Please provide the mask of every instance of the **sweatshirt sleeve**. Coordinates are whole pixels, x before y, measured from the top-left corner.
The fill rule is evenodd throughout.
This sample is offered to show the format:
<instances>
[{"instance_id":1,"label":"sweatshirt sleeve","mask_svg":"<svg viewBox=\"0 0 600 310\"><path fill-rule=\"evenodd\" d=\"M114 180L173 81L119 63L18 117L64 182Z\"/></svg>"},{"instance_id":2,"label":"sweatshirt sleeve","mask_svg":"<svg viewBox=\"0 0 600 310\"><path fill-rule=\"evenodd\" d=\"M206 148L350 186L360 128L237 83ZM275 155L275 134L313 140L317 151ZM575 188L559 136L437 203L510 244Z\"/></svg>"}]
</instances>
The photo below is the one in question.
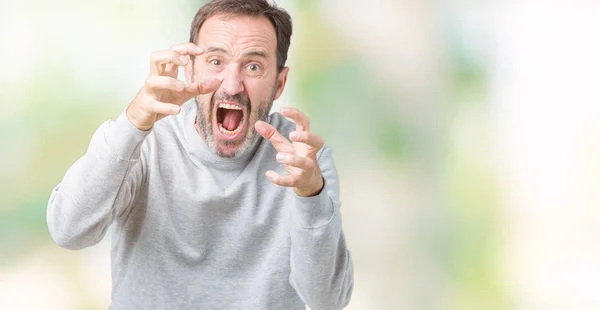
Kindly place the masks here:
<instances>
[{"instance_id":1,"label":"sweatshirt sleeve","mask_svg":"<svg viewBox=\"0 0 600 310\"><path fill-rule=\"evenodd\" d=\"M346 307L350 300L353 288L353 266L342 228L340 212L339 189L339 183L330 148L326 147L322 150L318 159L325 182L323 190L318 195L311 197L305 197L295 196L295 202L292 214L292 226L290 231L291 245L291 254L290 261L291 267L290 282L304 302L313 310L332 309L341 309Z\"/></svg>"},{"instance_id":2,"label":"sweatshirt sleeve","mask_svg":"<svg viewBox=\"0 0 600 310\"><path fill-rule=\"evenodd\" d=\"M132 125L123 111L116 121L107 121L100 126L93 136L85 155L78 160L69 168L60 184L55 187L51 194L47 209L47 222L50 234L55 243L62 247L75 250L94 245L102 239L113 220L122 214L129 208L133 201L135 193L143 180L144 166L140 156L140 149L143 141L150 131L141 131Z\"/></svg>"}]
</instances>

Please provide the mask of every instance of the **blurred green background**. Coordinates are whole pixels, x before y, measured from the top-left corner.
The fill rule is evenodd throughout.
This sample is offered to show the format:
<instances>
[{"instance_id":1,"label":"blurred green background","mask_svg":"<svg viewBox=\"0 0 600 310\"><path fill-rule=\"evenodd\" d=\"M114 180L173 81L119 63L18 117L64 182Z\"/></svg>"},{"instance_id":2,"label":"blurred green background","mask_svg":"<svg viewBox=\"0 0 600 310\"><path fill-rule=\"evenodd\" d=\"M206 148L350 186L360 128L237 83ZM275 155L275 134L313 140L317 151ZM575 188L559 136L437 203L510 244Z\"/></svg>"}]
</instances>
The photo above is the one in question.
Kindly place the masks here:
<instances>
[{"instance_id":1,"label":"blurred green background","mask_svg":"<svg viewBox=\"0 0 600 310\"><path fill-rule=\"evenodd\" d=\"M332 146L341 180L344 226L355 265L355 291L349 309L600 309L600 190L600 40L600 4L593 1L540 3L531 1L285 0L277 1L295 20L288 65L291 69L286 90L274 107L297 106L310 115L313 128ZM70 252L53 244L46 229L45 211L50 193L72 163L84 154L93 132L104 120L116 118L141 87L147 74L150 53L187 40L191 21L203 1L130 0L80 1L0 0L0 281L0 309L106 309L110 301L110 236L93 248Z\"/></svg>"}]
</instances>

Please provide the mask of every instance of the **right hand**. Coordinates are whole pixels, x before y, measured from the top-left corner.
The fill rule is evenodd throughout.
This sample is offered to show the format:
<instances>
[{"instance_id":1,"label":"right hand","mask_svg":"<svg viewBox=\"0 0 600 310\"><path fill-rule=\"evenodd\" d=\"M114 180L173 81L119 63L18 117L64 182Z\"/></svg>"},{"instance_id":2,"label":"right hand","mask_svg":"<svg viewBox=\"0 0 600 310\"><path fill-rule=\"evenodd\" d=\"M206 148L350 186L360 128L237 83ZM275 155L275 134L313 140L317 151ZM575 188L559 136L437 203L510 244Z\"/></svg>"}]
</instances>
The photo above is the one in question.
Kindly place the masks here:
<instances>
[{"instance_id":1,"label":"right hand","mask_svg":"<svg viewBox=\"0 0 600 310\"><path fill-rule=\"evenodd\" d=\"M126 110L126 114L130 122L137 128L144 131L149 130L153 126L155 122L164 117L170 115L179 114L181 105L197 95L209 93L217 90L223 80L216 79L210 79L199 82L197 81L186 86L183 82L177 79L178 70L179 66L192 66L190 56L197 56L201 55L205 52L196 45L192 43L183 43L172 47L171 49L154 52L151 56L151 71L144 85Z\"/></svg>"}]
</instances>

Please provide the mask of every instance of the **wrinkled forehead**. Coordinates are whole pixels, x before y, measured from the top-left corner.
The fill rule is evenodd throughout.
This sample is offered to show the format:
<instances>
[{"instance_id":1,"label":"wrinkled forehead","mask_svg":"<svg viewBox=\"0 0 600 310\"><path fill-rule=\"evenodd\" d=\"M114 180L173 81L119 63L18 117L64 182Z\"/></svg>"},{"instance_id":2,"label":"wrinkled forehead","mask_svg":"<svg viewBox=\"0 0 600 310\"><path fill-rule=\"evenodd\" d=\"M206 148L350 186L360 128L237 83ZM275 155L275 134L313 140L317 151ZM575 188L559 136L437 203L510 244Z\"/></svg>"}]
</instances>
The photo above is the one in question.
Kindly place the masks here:
<instances>
[{"instance_id":1,"label":"wrinkled forehead","mask_svg":"<svg viewBox=\"0 0 600 310\"><path fill-rule=\"evenodd\" d=\"M250 49L263 52L269 58L275 59L277 44L276 34L273 26L267 18L263 17L237 16L215 15L206 20L202 25L198 35L198 45L206 49L211 47L225 50L233 56L238 55Z\"/></svg>"}]
</instances>

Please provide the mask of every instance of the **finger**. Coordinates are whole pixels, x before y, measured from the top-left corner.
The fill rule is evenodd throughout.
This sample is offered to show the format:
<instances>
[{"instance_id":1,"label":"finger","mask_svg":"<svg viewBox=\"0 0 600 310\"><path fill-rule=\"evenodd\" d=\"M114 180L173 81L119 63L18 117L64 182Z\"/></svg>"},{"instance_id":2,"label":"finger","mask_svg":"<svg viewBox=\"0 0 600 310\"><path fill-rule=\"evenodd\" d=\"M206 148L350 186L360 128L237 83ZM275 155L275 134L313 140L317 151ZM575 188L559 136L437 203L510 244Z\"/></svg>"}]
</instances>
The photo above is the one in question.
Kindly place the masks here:
<instances>
[{"instance_id":1,"label":"finger","mask_svg":"<svg viewBox=\"0 0 600 310\"><path fill-rule=\"evenodd\" d=\"M150 76L146 81L146 86L149 92L154 93L158 90L166 90L181 91L185 88L185 84L183 82L171 77L163 76Z\"/></svg>"},{"instance_id":2,"label":"finger","mask_svg":"<svg viewBox=\"0 0 600 310\"><path fill-rule=\"evenodd\" d=\"M258 133L264 138L270 141L278 152L289 152L290 148L294 149L291 142L287 140L284 136L279 133L276 128L269 124L263 121L257 121L255 124L255 128Z\"/></svg>"},{"instance_id":3,"label":"finger","mask_svg":"<svg viewBox=\"0 0 600 310\"><path fill-rule=\"evenodd\" d=\"M314 166L314 162L313 160L308 158L295 155L281 152L279 152L276 156L276 158L278 162L304 170L309 170L313 168Z\"/></svg>"},{"instance_id":4,"label":"finger","mask_svg":"<svg viewBox=\"0 0 600 310\"><path fill-rule=\"evenodd\" d=\"M177 51L173 50L161 50L163 51L158 51L151 54L151 75L162 75L166 69L165 66L169 64L177 66L185 66L188 62L188 58Z\"/></svg>"},{"instance_id":5,"label":"finger","mask_svg":"<svg viewBox=\"0 0 600 310\"><path fill-rule=\"evenodd\" d=\"M292 107L286 107L281 109L281 113L286 117L290 118L291 119L297 124L296 131L310 131L310 121L309 119L304 113L297 109Z\"/></svg>"},{"instance_id":6,"label":"finger","mask_svg":"<svg viewBox=\"0 0 600 310\"><path fill-rule=\"evenodd\" d=\"M220 77L218 78L206 79L200 82L194 82L185 87L186 91L193 95L204 94L210 93L216 91L220 86L224 78Z\"/></svg>"},{"instance_id":7,"label":"finger","mask_svg":"<svg viewBox=\"0 0 600 310\"><path fill-rule=\"evenodd\" d=\"M171 49L172 49L178 52L184 56L188 61L188 63L190 59L193 60L197 56L201 56L204 52L204 50L195 44L193 43L181 43L183 44L178 44L171 47Z\"/></svg>"},{"instance_id":8,"label":"finger","mask_svg":"<svg viewBox=\"0 0 600 310\"><path fill-rule=\"evenodd\" d=\"M179 105L168 103L162 102L155 100L147 104L146 108L144 109L146 110L150 113L168 115L174 115L179 113L181 108Z\"/></svg>"},{"instance_id":9,"label":"finger","mask_svg":"<svg viewBox=\"0 0 600 310\"><path fill-rule=\"evenodd\" d=\"M175 78L177 78L178 73L179 69L179 66L174 64L167 64L164 66L164 70L163 75L168 76Z\"/></svg>"},{"instance_id":10,"label":"finger","mask_svg":"<svg viewBox=\"0 0 600 310\"><path fill-rule=\"evenodd\" d=\"M273 171L270 170L266 172L266 177L272 182L277 185L287 187L296 187L297 185L297 179L296 177L291 175L283 176Z\"/></svg>"},{"instance_id":11,"label":"finger","mask_svg":"<svg viewBox=\"0 0 600 310\"><path fill-rule=\"evenodd\" d=\"M290 140L294 142L300 142L319 149L324 145L324 139L320 136L308 131L294 131L290 133Z\"/></svg>"},{"instance_id":12,"label":"finger","mask_svg":"<svg viewBox=\"0 0 600 310\"><path fill-rule=\"evenodd\" d=\"M193 43L183 43L172 46L171 49L176 51L183 55L187 55L198 56L204 53L204 50L195 44Z\"/></svg>"}]
</instances>

